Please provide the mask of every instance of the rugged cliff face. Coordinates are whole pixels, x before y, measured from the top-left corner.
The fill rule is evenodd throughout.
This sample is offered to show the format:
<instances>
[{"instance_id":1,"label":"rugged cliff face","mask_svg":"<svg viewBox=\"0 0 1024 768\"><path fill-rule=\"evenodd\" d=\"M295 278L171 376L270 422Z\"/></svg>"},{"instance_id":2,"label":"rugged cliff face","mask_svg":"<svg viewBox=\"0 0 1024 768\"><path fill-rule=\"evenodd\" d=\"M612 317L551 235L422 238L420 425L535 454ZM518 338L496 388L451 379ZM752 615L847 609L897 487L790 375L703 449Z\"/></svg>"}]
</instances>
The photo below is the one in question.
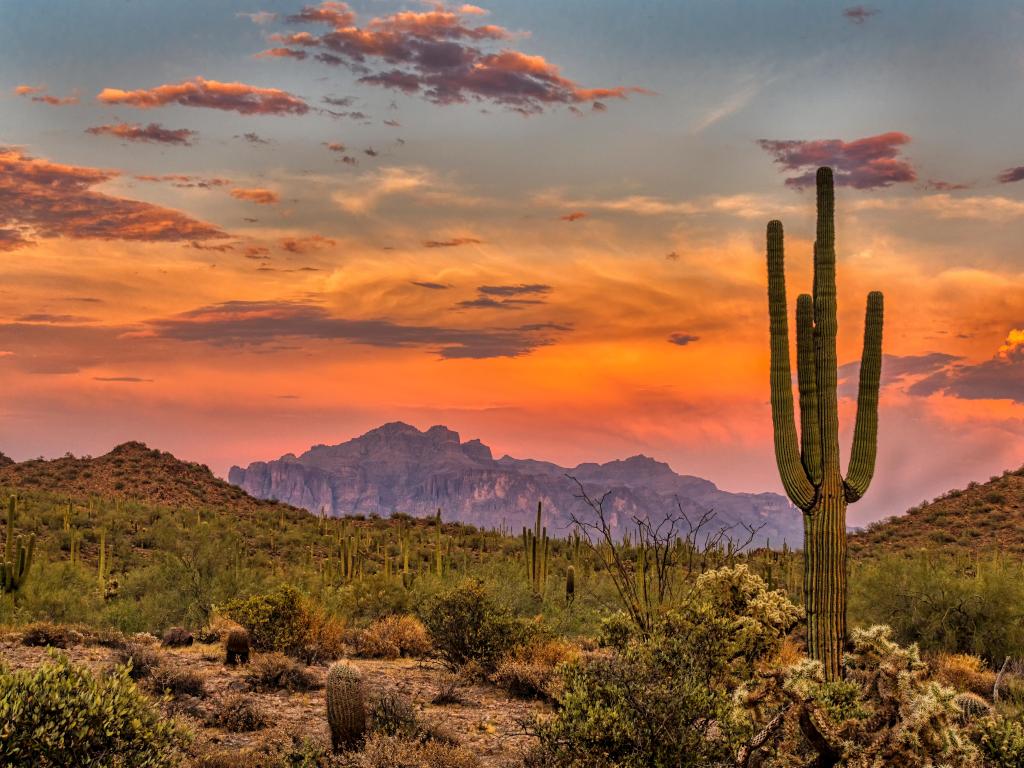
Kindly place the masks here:
<instances>
[{"instance_id":1,"label":"rugged cliff face","mask_svg":"<svg viewBox=\"0 0 1024 768\"><path fill-rule=\"evenodd\" d=\"M478 440L461 441L458 433L439 425L424 432L399 422L384 425L348 442L333 446L317 445L298 457L290 453L276 460L231 468L228 480L256 497L283 501L316 512L324 510L330 515L371 514L386 516L396 511L423 516L442 508L445 519L491 528L506 527L515 532L530 521L538 501L544 502L546 524L556 536L568 531L571 515L586 515L586 506L576 496L578 487L567 475L577 478L594 497L609 492L604 506L621 532L633 527L633 516L662 519L666 513L677 511L677 502L693 520L709 508L717 515L706 531L734 525L736 535L742 534L741 525L762 526L756 542L788 543L799 546L803 537L799 512L780 494L731 494L700 478L675 474L667 464L641 455L604 464L586 463L569 469L546 462L505 457L495 460L489 448Z\"/></svg>"}]
</instances>

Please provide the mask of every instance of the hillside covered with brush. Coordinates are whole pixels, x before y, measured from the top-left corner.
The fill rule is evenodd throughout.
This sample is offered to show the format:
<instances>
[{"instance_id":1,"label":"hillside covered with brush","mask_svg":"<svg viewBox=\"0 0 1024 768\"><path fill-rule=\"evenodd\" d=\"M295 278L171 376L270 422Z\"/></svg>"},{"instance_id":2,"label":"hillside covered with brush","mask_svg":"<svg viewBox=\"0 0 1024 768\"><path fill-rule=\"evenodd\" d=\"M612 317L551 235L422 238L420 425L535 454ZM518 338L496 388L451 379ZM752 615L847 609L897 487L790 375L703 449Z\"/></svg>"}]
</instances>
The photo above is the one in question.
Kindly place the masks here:
<instances>
[{"instance_id":1,"label":"hillside covered with brush","mask_svg":"<svg viewBox=\"0 0 1024 768\"><path fill-rule=\"evenodd\" d=\"M875 554L908 552L923 549L963 555L996 550L1006 553L1024 554L1024 468L994 476L986 483L971 482L966 488L953 490L909 510L903 515L877 522L850 537L850 549L853 554Z\"/></svg>"}]
</instances>

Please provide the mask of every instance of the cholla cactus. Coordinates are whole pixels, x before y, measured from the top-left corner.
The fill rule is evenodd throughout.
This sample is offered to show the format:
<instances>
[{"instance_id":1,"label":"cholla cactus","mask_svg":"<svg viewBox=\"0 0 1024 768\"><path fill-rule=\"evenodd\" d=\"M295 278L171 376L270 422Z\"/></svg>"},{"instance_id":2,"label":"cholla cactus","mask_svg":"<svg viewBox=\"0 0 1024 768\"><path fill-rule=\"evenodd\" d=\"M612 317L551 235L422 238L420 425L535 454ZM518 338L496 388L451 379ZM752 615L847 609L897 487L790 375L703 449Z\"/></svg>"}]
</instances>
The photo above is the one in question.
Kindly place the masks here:
<instances>
[{"instance_id":1,"label":"cholla cactus","mask_svg":"<svg viewBox=\"0 0 1024 768\"><path fill-rule=\"evenodd\" d=\"M327 714L331 735L332 747L335 752L357 747L364 737L366 728L365 691L361 673L355 667L343 662L337 662L331 666L327 676L326 687L326 698Z\"/></svg>"}]
</instances>

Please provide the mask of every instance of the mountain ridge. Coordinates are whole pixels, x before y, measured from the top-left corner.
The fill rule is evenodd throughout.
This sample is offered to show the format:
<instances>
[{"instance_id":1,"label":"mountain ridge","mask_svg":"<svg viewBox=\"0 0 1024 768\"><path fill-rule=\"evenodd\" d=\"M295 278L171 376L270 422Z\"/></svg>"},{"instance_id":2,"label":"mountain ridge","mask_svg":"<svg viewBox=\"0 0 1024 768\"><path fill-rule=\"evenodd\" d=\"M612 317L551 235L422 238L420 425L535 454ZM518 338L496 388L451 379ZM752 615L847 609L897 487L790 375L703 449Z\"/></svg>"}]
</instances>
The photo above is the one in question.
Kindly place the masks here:
<instances>
[{"instance_id":1,"label":"mountain ridge","mask_svg":"<svg viewBox=\"0 0 1024 768\"><path fill-rule=\"evenodd\" d=\"M770 493L730 493L701 477L678 474L666 463L642 454L603 463L585 462L567 468L552 462L503 456L495 460L491 449L477 438L463 441L458 433L441 424L422 430L403 422L389 422L340 444L316 444L298 456L291 452L276 459L231 467L227 479L257 498L275 499L316 512L323 510L330 515L407 513L422 516L441 508L446 519L488 528L507 526L513 530L532 521L538 500L544 503L545 522L554 533L569 531L573 515L587 514L572 476L593 496L609 493L606 506L614 528L621 534L633 527L633 516L661 519L679 509L694 518L713 508L716 527L759 527L756 542L797 545L802 541L802 522L799 512L781 495Z\"/></svg>"}]
</instances>

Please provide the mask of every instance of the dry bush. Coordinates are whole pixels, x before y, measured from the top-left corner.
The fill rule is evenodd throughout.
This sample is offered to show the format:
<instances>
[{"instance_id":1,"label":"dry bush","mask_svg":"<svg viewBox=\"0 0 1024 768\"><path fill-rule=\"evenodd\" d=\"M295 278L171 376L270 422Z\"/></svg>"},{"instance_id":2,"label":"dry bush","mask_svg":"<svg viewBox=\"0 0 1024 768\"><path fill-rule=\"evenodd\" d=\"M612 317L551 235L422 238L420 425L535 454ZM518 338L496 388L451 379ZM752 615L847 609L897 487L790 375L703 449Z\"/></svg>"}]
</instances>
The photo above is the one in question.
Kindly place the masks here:
<instances>
[{"instance_id":1,"label":"dry bush","mask_svg":"<svg viewBox=\"0 0 1024 768\"><path fill-rule=\"evenodd\" d=\"M272 691L278 690L301 691L312 691L323 687L318 677L304 665L281 653L273 652L258 655L251 661L245 678L255 690Z\"/></svg>"},{"instance_id":2,"label":"dry bush","mask_svg":"<svg viewBox=\"0 0 1024 768\"><path fill-rule=\"evenodd\" d=\"M356 654L360 656L370 658L392 658L407 657L419 658L429 655L432 650L429 634L422 622L410 615L399 615L382 618L355 635Z\"/></svg>"},{"instance_id":3,"label":"dry bush","mask_svg":"<svg viewBox=\"0 0 1024 768\"><path fill-rule=\"evenodd\" d=\"M209 719L212 724L234 733L252 732L266 728L268 720L262 709L252 697L244 694L233 694L220 699L215 704Z\"/></svg>"},{"instance_id":4,"label":"dry bush","mask_svg":"<svg viewBox=\"0 0 1024 768\"><path fill-rule=\"evenodd\" d=\"M933 665L934 675L936 679L958 691L967 691L982 696L991 697L996 677L996 673L988 668L983 660L978 657L966 654L941 654L935 658Z\"/></svg>"},{"instance_id":5,"label":"dry bush","mask_svg":"<svg viewBox=\"0 0 1024 768\"><path fill-rule=\"evenodd\" d=\"M183 627L175 626L166 630L162 637L162 645L165 647L174 648L191 646L194 642L194 638L193 634Z\"/></svg>"},{"instance_id":6,"label":"dry bush","mask_svg":"<svg viewBox=\"0 0 1024 768\"><path fill-rule=\"evenodd\" d=\"M131 663L130 676L136 681L147 677L158 667L163 663L163 657L158 649L149 644L130 642L121 651L118 655L119 663L124 664Z\"/></svg>"},{"instance_id":7,"label":"dry bush","mask_svg":"<svg viewBox=\"0 0 1024 768\"><path fill-rule=\"evenodd\" d=\"M458 675L447 672L442 672L437 679L437 690L431 700L432 704L440 706L455 704L463 704L465 700L461 693L461 689L463 682Z\"/></svg>"},{"instance_id":8,"label":"dry bush","mask_svg":"<svg viewBox=\"0 0 1024 768\"><path fill-rule=\"evenodd\" d=\"M360 768L428 768L479 768L481 764L477 756L465 748L435 741L420 742L392 736L374 735L368 741L356 764Z\"/></svg>"},{"instance_id":9,"label":"dry bush","mask_svg":"<svg viewBox=\"0 0 1024 768\"><path fill-rule=\"evenodd\" d=\"M150 670L148 680L151 687L155 692L169 694L173 696L187 695L191 696L202 697L206 696L205 679L201 673L163 660Z\"/></svg>"},{"instance_id":10,"label":"dry bush","mask_svg":"<svg viewBox=\"0 0 1024 768\"><path fill-rule=\"evenodd\" d=\"M555 672L559 664L573 661L579 658L580 652L577 647L563 640L549 639L542 640L538 639L519 648L500 661L493 677L493 682L516 697L550 699L556 694L555 686L558 682Z\"/></svg>"},{"instance_id":11,"label":"dry bush","mask_svg":"<svg viewBox=\"0 0 1024 768\"><path fill-rule=\"evenodd\" d=\"M43 621L28 625L22 632L22 644L31 647L50 647L64 649L82 644L85 639L84 635L76 629L69 626Z\"/></svg>"}]
</instances>

